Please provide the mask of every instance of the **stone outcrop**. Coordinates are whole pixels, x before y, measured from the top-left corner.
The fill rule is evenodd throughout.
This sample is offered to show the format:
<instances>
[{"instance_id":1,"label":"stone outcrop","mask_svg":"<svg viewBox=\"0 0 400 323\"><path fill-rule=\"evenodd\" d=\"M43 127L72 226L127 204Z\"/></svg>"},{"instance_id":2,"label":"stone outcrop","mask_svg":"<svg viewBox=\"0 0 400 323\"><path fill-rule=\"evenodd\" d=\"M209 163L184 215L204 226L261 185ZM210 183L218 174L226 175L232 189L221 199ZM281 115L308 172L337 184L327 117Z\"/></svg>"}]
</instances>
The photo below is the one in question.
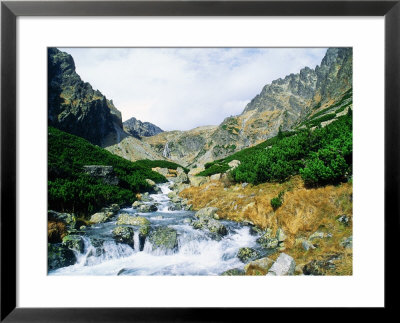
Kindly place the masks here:
<instances>
[{"instance_id":1,"label":"stone outcrop","mask_svg":"<svg viewBox=\"0 0 400 323\"><path fill-rule=\"evenodd\" d=\"M133 248L134 246L134 241L133 236L134 238L134 232L132 228L124 226L119 226L115 228L114 228L112 232L112 233L114 240L120 243L124 243L127 244Z\"/></svg>"},{"instance_id":2,"label":"stone outcrop","mask_svg":"<svg viewBox=\"0 0 400 323\"><path fill-rule=\"evenodd\" d=\"M195 213L195 217L198 219L191 222L191 225L196 229L208 230L210 232L219 236L224 236L228 234L228 231L224 225L220 222L216 220L218 217L216 213L218 209L214 207L208 207L201 209Z\"/></svg>"},{"instance_id":3,"label":"stone outcrop","mask_svg":"<svg viewBox=\"0 0 400 323\"><path fill-rule=\"evenodd\" d=\"M135 137L139 139L142 137L148 137L153 136L162 132L163 132L163 130L155 125L149 122L143 122L133 117L123 122L123 127L126 132Z\"/></svg>"},{"instance_id":4,"label":"stone outcrop","mask_svg":"<svg viewBox=\"0 0 400 323\"><path fill-rule=\"evenodd\" d=\"M61 244L53 244L49 243L48 246L48 270L54 270L59 268L68 266L72 265L76 262L76 258L73 251L69 249L65 246Z\"/></svg>"},{"instance_id":5,"label":"stone outcrop","mask_svg":"<svg viewBox=\"0 0 400 323\"><path fill-rule=\"evenodd\" d=\"M292 257L284 253L281 253L275 262L271 267L269 270L267 276L272 276L293 275L296 267L296 263Z\"/></svg>"},{"instance_id":6,"label":"stone outcrop","mask_svg":"<svg viewBox=\"0 0 400 323\"><path fill-rule=\"evenodd\" d=\"M90 84L83 81L76 72L75 64L72 56L55 48L48 48L48 124L64 131L84 138L96 145L102 145L104 138L111 132L115 132L117 128L122 131L122 123L120 111L116 109L112 101L107 99L100 91L94 90Z\"/></svg>"},{"instance_id":7,"label":"stone outcrop","mask_svg":"<svg viewBox=\"0 0 400 323\"><path fill-rule=\"evenodd\" d=\"M117 185L119 184L119 180L114 171L112 166L98 165L87 165L83 167L85 173L91 176L91 177L98 178L102 179L104 183L111 185Z\"/></svg>"},{"instance_id":8,"label":"stone outcrop","mask_svg":"<svg viewBox=\"0 0 400 323\"><path fill-rule=\"evenodd\" d=\"M160 249L166 251L176 251L178 248L178 235L176 230L166 226L162 226L157 228L153 230L152 231L149 236L149 241L151 242L153 249Z\"/></svg>"},{"instance_id":9,"label":"stone outcrop","mask_svg":"<svg viewBox=\"0 0 400 323\"><path fill-rule=\"evenodd\" d=\"M267 257L257 259L246 264L244 268L246 275L265 275L269 272L268 271L274 262L273 260Z\"/></svg>"},{"instance_id":10,"label":"stone outcrop","mask_svg":"<svg viewBox=\"0 0 400 323\"><path fill-rule=\"evenodd\" d=\"M246 247L244 247L239 249L237 256L242 262L246 263L258 259L256 258L260 258L260 256L259 252L252 248Z\"/></svg>"}]
</instances>

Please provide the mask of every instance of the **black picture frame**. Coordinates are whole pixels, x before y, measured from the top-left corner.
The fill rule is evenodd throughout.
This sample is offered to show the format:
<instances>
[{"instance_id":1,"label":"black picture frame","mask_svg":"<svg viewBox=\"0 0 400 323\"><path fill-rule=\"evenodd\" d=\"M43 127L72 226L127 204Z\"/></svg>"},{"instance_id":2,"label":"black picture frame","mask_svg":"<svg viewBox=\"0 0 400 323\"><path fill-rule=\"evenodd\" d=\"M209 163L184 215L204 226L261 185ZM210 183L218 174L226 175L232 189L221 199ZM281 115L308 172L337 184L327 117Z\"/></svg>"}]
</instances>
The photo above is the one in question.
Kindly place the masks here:
<instances>
[{"instance_id":1,"label":"black picture frame","mask_svg":"<svg viewBox=\"0 0 400 323\"><path fill-rule=\"evenodd\" d=\"M256 318L264 309L220 308L209 309L183 308L57 308L16 308L17 293L16 288L16 137L17 132L16 113L16 22L17 16L384 16L385 22L385 207L385 309L395 309L396 301L390 292L399 285L395 266L389 263L392 254L396 258L398 254L398 244L394 239L399 234L399 209L400 151L399 147L400 73L400 1L364 1L263 1L72 1L61 2L55 1L5 1L1 3L1 322L84 322L88 321L105 322L137 322L236 321L251 310L251 317Z\"/></svg>"}]
</instances>

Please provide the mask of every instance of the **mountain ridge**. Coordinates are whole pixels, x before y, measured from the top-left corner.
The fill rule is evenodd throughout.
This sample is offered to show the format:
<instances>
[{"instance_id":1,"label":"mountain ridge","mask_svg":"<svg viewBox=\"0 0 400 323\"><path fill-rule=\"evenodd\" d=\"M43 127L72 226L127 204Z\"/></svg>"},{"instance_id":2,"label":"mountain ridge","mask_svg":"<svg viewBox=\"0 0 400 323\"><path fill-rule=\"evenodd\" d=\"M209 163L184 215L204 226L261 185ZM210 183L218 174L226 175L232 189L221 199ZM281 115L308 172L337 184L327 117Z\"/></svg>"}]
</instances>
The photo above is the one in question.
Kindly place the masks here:
<instances>
[{"instance_id":1,"label":"mountain ridge","mask_svg":"<svg viewBox=\"0 0 400 323\"><path fill-rule=\"evenodd\" d=\"M164 131L163 130L157 126L152 123L148 122L143 122L139 120L134 117L131 117L131 118L123 122L123 128L126 132L139 139L142 137L147 137L155 135L160 133Z\"/></svg>"},{"instance_id":2,"label":"mountain ridge","mask_svg":"<svg viewBox=\"0 0 400 323\"><path fill-rule=\"evenodd\" d=\"M329 48L321 62L314 70L306 66L296 74L291 74L273 81L269 84L265 85L259 94L254 97L245 107L241 114L234 116L228 117L219 125L212 128L212 133L207 133L200 137L194 130L175 132L176 138L167 132L143 139L160 153L167 143L170 150L169 157L172 161L179 161L187 166L203 165L208 162L225 157L244 148L250 147L277 135L279 130L288 131L310 118L324 110L331 105L340 101L346 92L352 88L352 48ZM187 144L180 139L184 137L189 137L191 142ZM193 151L193 142L196 142L197 149ZM191 151L185 155L182 151Z\"/></svg>"}]
</instances>

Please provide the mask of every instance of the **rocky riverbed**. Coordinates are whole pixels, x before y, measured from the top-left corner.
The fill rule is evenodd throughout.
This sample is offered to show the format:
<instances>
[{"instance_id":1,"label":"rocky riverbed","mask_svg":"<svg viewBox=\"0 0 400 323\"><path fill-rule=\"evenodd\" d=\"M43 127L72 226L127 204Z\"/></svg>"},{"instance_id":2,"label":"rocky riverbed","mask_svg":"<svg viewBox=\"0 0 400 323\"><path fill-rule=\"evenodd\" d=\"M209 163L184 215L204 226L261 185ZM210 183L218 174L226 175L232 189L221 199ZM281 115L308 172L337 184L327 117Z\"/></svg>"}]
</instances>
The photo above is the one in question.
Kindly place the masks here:
<instances>
[{"instance_id":1,"label":"rocky riverbed","mask_svg":"<svg viewBox=\"0 0 400 323\"><path fill-rule=\"evenodd\" d=\"M117 205L113 205L91 216L91 225L83 225L70 214L53 212L49 212L49 218L55 223L64 223L67 230L61 238L62 243L49 243L49 275L243 275L247 271L257 271L262 274L279 275L293 274L295 270L295 262L291 257L283 253L274 261L268 258L269 255L279 252L279 245L285 238L283 232L279 232L279 236L266 238L265 233L247 223L240 223L227 220L219 220L217 208L207 207L195 212L185 199L180 198L171 188L177 188L171 180L170 182L154 186L154 194L144 194L131 207L120 209Z\"/></svg>"}]
</instances>

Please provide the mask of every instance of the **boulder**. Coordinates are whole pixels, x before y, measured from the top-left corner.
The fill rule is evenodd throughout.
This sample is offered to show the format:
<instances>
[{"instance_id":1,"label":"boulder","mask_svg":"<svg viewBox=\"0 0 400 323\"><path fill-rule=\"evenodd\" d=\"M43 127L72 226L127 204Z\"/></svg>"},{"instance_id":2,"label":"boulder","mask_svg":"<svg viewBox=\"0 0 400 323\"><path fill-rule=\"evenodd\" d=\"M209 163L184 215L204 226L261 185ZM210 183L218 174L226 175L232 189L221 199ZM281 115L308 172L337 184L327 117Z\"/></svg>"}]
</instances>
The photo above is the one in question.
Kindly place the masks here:
<instances>
[{"instance_id":1,"label":"boulder","mask_svg":"<svg viewBox=\"0 0 400 323\"><path fill-rule=\"evenodd\" d=\"M217 174L215 174L210 176L210 180L212 180L216 181L220 180L221 176L221 174L219 173Z\"/></svg>"},{"instance_id":2,"label":"boulder","mask_svg":"<svg viewBox=\"0 0 400 323\"><path fill-rule=\"evenodd\" d=\"M149 240L151 243L153 247L153 249L157 249L166 250L176 251L178 247L178 237L177 232L176 230L169 227L163 226L155 229L151 232L149 236Z\"/></svg>"},{"instance_id":3,"label":"boulder","mask_svg":"<svg viewBox=\"0 0 400 323\"><path fill-rule=\"evenodd\" d=\"M109 221L110 219L114 214L112 213L99 212L94 214L90 217L90 222L95 224L99 223L103 223Z\"/></svg>"},{"instance_id":4,"label":"boulder","mask_svg":"<svg viewBox=\"0 0 400 323\"><path fill-rule=\"evenodd\" d=\"M250 262L245 265L244 269L246 273L246 275L265 275L269 272L268 271L274 262L273 260L267 257L265 257Z\"/></svg>"},{"instance_id":5,"label":"boulder","mask_svg":"<svg viewBox=\"0 0 400 323\"><path fill-rule=\"evenodd\" d=\"M245 271L243 269L237 268L233 268L235 269L230 269L220 274L222 276L236 276L245 275Z\"/></svg>"},{"instance_id":6,"label":"boulder","mask_svg":"<svg viewBox=\"0 0 400 323\"><path fill-rule=\"evenodd\" d=\"M275 262L271 267L269 270L267 275L272 276L293 275L295 270L296 264L293 258L285 253L281 253Z\"/></svg>"},{"instance_id":7,"label":"boulder","mask_svg":"<svg viewBox=\"0 0 400 323\"><path fill-rule=\"evenodd\" d=\"M200 166L191 169L188 174L189 176L193 175L193 176L205 170L205 169L204 165L198 165Z\"/></svg>"},{"instance_id":8,"label":"boulder","mask_svg":"<svg viewBox=\"0 0 400 323\"><path fill-rule=\"evenodd\" d=\"M223 224L218 221L214 219L210 219L207 224L207 228L210 232L215 233L219 235L224 236L228 234L228 232L226 228Z\"/></svg>"},{"instance_id":9,"label":"boulder","mask_svg":"<svg viewBox=\"0 0 400 323\"><path fill-rule=\"evenodd\" d=\"M340 223L346 226L348 226L350 223L350 218L346 215L342 215L338 217L337 220Z\"/></svg>"},{"instance_id":10,"label":"boulder","mask_svg":"<svg viewBox=\"0 0 400 323\"><path fill-rule=\"evenodd\" d=\"M276 240L277 238L278 242L282 242L286 240L287 238L286 234L284 233L283 229L279 228L276 233Z\"/></svg>"},{"instance_id":11,"label":"boulder","mask_svg":"<svg viewBox=\"0 0 400 323\"><path fill-rule=\"evenodd\" d=\"M311 235L308 240L312 241L313 240L319 239L328 238L332 237L332 234L326 233L319 231L317 231Z\"/></svg>"},{"instance_id":12,"label":"boulder","mask_svg":"<svg viewBox=\"0 0 400 323\"><path fill-rule=\"evenodd\" d=\"M171 211L178 211L182 210L182 208L180 204L174 203L172 205L168 206L168 210Z\"/></svg>"},{"instance_id":13,"label":"boulder","mask_svg":"<svg viewBox=\"0 0 400 323\"><path fill-rule=\"evenodd\" d=\"M94 251L92 248L89 252L87 258L88 258L85 263L86 265L90 264L91 260L90 262L89 257L98 257L105 253L105 251L103 247L104 243L104 240L102 239L91 237L90 240L92 247L93 245Z\"/></svg>"},{"instance_id":14,"label":"boulder","mask_svg":"<svg viewBox=\"0 0 400 323\"><path fill-rule=\"evenodd\" d=\"M229 162L228 165L231 169L233 169L239 166L241 162L238 160L233 160Z\"/></svg>"},{"instance_id":15,"label":"boulder","mask_svg":"<svg viewBox=\"0 0 400 323\"><path fill-rule=\"evenodd\" d=\"M182 201L182 197L181 199L180 197L175 195L175 196L172 197L171 200L173 203L180 203Z\"/></svg>"},{"instance_id":16,"label":"boulder","mask_svg":"<svg viewBox=\"0 0 400 323\"><path fill-rule=\"evenodd\" d=\"M348 249L352 249L352 236L351 236L347 238L343 238L340 243L341 246Z\"/></svg>"},{"instance_id":17,"label":"boulder","mask_svg":"<svg viewBox=\"0 0 400 323\"><path fill-rule=\"evenodd\" d=\"M208 182L208 178L204 176L191 176L189 177L190 185L196 187L197 187L202 185Z\"/></svg>"},{"instance_id":18,"label":"boulder","mask_svg":"<svg viewBox=\"0 0 400 323\"><path fill-rule=\"evenodd\" d=\"M144 202L150 202L154 201L152 197L150 197L148 192L145 192L145 193L141 195L141 201Z\"/></svg>"},{"instance_id":19,"label":"boulder","mask_svg":"<svg viewBox=\"0 0 400 323\"><path fill-rule=\"evenodd\" d=\"M137 208L138 212L144 213L148 213L157 211L158 209L156 205L154 204L142 204Z\"/></svg>"},{"instance_id":20,"label":"boulder","mask_svg":"<svg viewBox=\"0 0 400 323\"><path fill-rule=\"evenodd\" d=\"M112 166L98 165L87 165L82 167L85 173L92 177L96 178L100 178L102 179L104 183L111 185L117 185L119 184L119 180L114 171Z\"/></svg>"},{"instance_id":21,"label":"boulder","mask_svg":"<svg viewBox=\"0 0 400 323\"><path fill-rule=\"evenodd\" d=\"M120 243L124 243L130 245L133 249L134 245L134 241L133 236L134 238L134 232L132 228L130 227L123 226L119 226L115 228L114 228L112 232L112 233L114 240Z\"/></svg>"},{"instance_id":22,"label":"boulder","mask_svg":"<svg viewBox=\"0 0 400 323\"><path fill-rule=\"evenodd\" d=\"M195 217L200 218L206 217L211 219L218 210L218 208L214 207L206 207L201 209L195 213Z\"/></svg>"},{"instance_id":23,"label":"boulder","mask_svg":"<svg viewBox=\"0 0 400 323\"><path fill-rule=\"evenodd\" d=\"M154 187L152 186L156 186L156 184L153 180L149 179L144 180L151 186Z\"/></svg>"},{"instance_id":24,"label":"boulder","mask_svg":"<svg viewBox=\"0 0 400 323\"><path fill-rule=\"evenodd\" d=\"M143 203L139 201L135 201L132 205L132 208L136 209L137 208L141 205L143 204Z\"/></svg>"},{"instance_id":25,"label":"boulder","mask_svg":"<svg viewBox=\"0 0 400 323\"><path fill-rule=\"evenodd\" d=\"M76 262L76 258L74 252L61 244L48 244L48 271L72 265Z\"/></svg>"},{"instance_id":26,"label":"boulder","mask_svg":"<svg viewBox=\"0 0 400 323\"><path fill-rule=\"evenodd\" d=\"M178 194L174 191L172 191L167 194L168 198L172 199L176 197L177 195Z\"/></svg>"},{"instance_id":27,"label":"boulder","mask_svg":"<svg viewBox=\"0 0 400 323\"><path fill-rule=\"evenodd\" d=\"M164 168L156 167L157 168L152 168L152 170L164 176L167 176L169 172L168 168Z\"/></svg>"},{"instance_id":28,"label":"boulder","mask_svg":"<svg viewBox=\"0 0 400 323\"><path fill-rule=\"evenodd\" d=\"M118 204L112 204L109 208L110 210L116 213L117 212L121 209L120 208Z\"/></svg>"},{"instance_id":29,"label":"boulder","mask_svg":"<svg viewBox=\"0 0 400 323\"><path fill-rule=\"evenodd\" d=\"M48 221L57 222L61 222L63 223L71 229L75 228L76 220L76 218L74 214L68 213L62 213L51 210L48 210Z\"/></svg>"},{"instance_id":30,"label":"boulder","mask_svg":"<svg viewBox=\"0 0 400 323\"><path fill-rule=\"evenodd\" d=\"M278 247L279 243L278 239L270 236L272 235L270 229L267 229L267 233L266 231L261 237L256 240L263 248L268 249L273 249Z\"/></svg>"},{"instance_id":31,"label":"boulder","mask_svg":"<svg viewBox=\"0 0 400 323\"><path fill-rule=\"evenodd\" d=\"M69 249L75 251L80 252L78 253L83 253L84 249L84 243L82 237L78 235L68 235L63 238L62 243L65 246Z\"/></svg>"},{"instance_id":32,"label":"boulder","mask_svg":"<svg viewBox=\"0 0 400 323\"><path fill-rule=\"evenodd\" d=\"M135 226L150 225L150 221L147 218L138 216L133 216L126 213L119 215L117 222L115 223L118 225L130 225Z\"/></svg>"},{"instance_id":33,"label":"boulder","mask_svg":"<svg viewBox=\"0 0 400 323\"><path fill-rule=\"evenodd\" d=\"M340 258L340 256L338 255L330 255L321 260L313 260L308 263L303 267L303 271L304 275L316 275L314 276L326 275L326 273L336 268L335 261L336 260Z\"/></svg>"},{"instance_id":34,"label":"boulder","mask_svg":"<svg viewBox=\"0 0 400 323\"><path fill-rule=\"evenodd\" d=\"M209 230L212 233L214 233L220 236L228 235L228 231L224 225L218 221L212 218L204 216L203 216L196 220L192 221L191 224L195 229Z\"/></svg>"},{"instance_id":35,"label":"boulder","mask_svg":"<svg viewBox=\"0 0 400 323\"><path fill-rule=\"evenodd\" d=\"M295 267L295 271L294 274L297 275L304 275L302 267L304 266L298 265Z\"/></svg>"},{"instance_id":36,"label":"boulder","mask_svg":"<svg viewBox=\"0 0 400 323\"><path fill-rule=\"evenodd\" d=\"M178 167L176 171L176 177L172 177L170 178L173 182L178 183L189 183L189 179L187 175L181 167Z\"/></svg>"},{"instance_id":37,"label":"boulder","mask_svg":"<svg viewBox=\"0 0 400 323\"><path fill-rule=\"evenodd\" d=\"M307 240L303 240L302 243L303 250L304 248L307 252L310 249L315 249L315 247L311 242Z\"/></svg>"},{"instance_id":38,"label":"boulder","mask_svg":"<svg viewBox=\"0 0 400 323\"><path fill-rule=\"evenodd\" d=\"M171 185L170 188L175 194L182 192L183 190L190 187L190 184L184 183L175 183Z\"/></svg>"},{"instance_id":39,"label":"boulder","mask_svg":"<svg viewBox=\"0 0 400 323\"><path fill-rule=\"evenodd\" d=\"M239 249L237 256L242 262L246 263L250 261L254 260L260 257L260 256L259 252L252 248L246 247L244 247Z\"/></svg>"}]
</instances>

